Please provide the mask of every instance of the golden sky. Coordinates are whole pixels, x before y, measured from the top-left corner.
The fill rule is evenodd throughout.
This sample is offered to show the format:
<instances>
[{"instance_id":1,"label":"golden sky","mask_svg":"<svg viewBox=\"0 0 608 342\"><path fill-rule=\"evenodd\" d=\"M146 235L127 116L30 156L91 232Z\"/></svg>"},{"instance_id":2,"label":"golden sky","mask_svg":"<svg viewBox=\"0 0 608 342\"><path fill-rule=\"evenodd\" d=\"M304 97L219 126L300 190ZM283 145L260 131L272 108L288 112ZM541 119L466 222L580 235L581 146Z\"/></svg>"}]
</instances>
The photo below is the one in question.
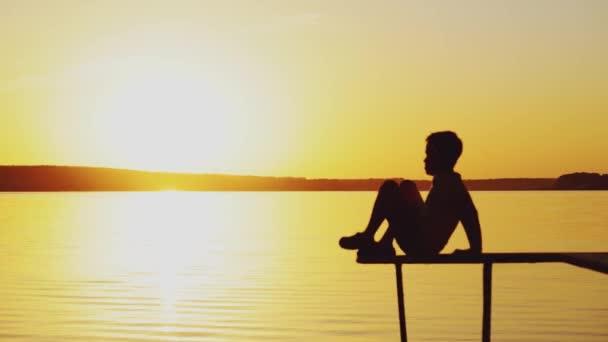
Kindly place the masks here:
<instances>
[{"instance_id":1,"label":"golden sky","mask_svg":"<svg viewBox=\"0 0 608 342\"><path fill-rule=\"evenodd\" d=\"M300 1L48 1L0 0L0 164L51 164L106 166L140 169L315 177L392 177L423 178L424 139L432 131L454 129L464 140L464 152L457 168L465 178L552 177L575 171L608 172L608 138L608 1L570 1Z\"/></svg>"}]
</instances>

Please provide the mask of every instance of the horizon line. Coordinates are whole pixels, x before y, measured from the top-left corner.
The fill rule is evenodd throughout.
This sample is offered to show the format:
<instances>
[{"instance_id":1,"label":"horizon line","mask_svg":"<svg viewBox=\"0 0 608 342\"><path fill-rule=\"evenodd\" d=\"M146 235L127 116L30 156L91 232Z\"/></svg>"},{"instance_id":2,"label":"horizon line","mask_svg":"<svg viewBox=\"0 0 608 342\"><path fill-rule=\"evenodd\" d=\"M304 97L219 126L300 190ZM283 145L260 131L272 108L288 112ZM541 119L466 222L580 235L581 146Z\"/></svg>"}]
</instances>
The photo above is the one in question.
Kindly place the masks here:
<instances>
[{"instance_id":1,"label":"horizon line","mask_svg":"<svg viewBox=\"0 0 608 342\"><path fill-rule=\"evenodd\" d=\"M107 166L78 165L56 164L0 164L0 168L7 167L47 167L70 168L103 169L137 172L182 175L199 175L222 176L258 177L263 178L287 178L313 180L357 180L400 179L407 179L423 181L431 181L433 176L428 176L429 179L419 179L400 176L401 177L350 177L346 178L338 177L317 177L295 176L286 176L232 173L228 172L211 172L171 171L163 170L141 169ZM463 180L497 180L520 179L556 179L563 175L579 173L594 173L602 175L604 174L599 172L578 171L566 173L557 176L547 177L529 177L531 176L509 177L479 178L463 178Z\"/></svg>"}]
</instances>

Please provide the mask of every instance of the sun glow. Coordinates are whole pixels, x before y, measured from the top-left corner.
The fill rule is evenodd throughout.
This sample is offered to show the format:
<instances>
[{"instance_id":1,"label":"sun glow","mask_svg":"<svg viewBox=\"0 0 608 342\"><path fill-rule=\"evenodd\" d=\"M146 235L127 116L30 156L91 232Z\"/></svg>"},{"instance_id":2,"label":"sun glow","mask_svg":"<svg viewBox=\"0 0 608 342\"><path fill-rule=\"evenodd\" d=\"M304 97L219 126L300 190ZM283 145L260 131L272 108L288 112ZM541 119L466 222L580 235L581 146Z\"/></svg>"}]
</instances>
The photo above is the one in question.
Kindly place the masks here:
<instances>
[{"instance_id":1,"label":"sun glow","mask_svg":"<svg viewBox=\"0 0 608 342\"><path fill-rule=\"evenodd\" d=\"M189 170L205 168L205 163L222 163L225 156L237 148L238 140L231 139L232 136L243 136L243 126L235 124L235 120L242 119L246 113L240 108L236 108L230 96L194 68L168 62L139 65L136 62L123 68L126 72L110 81L106 90L98 100L95 108L97 124L95 128L95 134L99 135L108 153L120 153L121 163L128 164L138 168L158 170Z\"/></svg>"},{"instance_id":2,"label":"sun glow","mask_svg":"<svg viewBox=\"0 0 608 342\"><path fill-rule=\"evenodd\" d=\"M89 61L62 73L62 84L58 89L55 112L67 113L71 120L70 125L57 123L56 146L70 146L78 155L88 150L95 160L83 164L161 171L239 173L253 173L242 167L254 168L269 164L266 156L272 155L279 164L287 148L286 144L276 144L276 140L292 134L285 108L286 98L277 83L276 76L248 59L237 56L223 60L182 46L137 47L107 48L107 53L96 53ZM73 145L75 130L79 135L79 146ZM269 174L273 171L259 171Z\"/></svg>"}]
</instances>

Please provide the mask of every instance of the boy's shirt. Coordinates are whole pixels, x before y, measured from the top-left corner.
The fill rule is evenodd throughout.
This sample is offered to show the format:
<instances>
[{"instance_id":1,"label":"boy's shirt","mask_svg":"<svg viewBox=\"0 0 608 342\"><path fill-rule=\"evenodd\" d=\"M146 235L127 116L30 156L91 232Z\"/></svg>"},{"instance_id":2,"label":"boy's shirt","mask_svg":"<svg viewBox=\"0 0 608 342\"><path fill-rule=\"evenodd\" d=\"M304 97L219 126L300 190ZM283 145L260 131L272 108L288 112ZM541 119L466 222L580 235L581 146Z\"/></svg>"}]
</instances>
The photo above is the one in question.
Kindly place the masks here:
<instances>
[{"instance_id":1,"label":"boy's shirt","mask_svg":"<svg viewBox=\"0 0 608 342\"><path fill-rule=\"evenodd\" d=\"M456 173L450 173L452 174L438 175L434 177L432 187L429 191L421 217L421 222L423 234L426 245L435 252L441 251L445 246L458 225L458 222L463 220L470 222L467 218L471 218L476 217L477 212L469 193L462 181L460 174Z\"/></svg>"}]
</instances>

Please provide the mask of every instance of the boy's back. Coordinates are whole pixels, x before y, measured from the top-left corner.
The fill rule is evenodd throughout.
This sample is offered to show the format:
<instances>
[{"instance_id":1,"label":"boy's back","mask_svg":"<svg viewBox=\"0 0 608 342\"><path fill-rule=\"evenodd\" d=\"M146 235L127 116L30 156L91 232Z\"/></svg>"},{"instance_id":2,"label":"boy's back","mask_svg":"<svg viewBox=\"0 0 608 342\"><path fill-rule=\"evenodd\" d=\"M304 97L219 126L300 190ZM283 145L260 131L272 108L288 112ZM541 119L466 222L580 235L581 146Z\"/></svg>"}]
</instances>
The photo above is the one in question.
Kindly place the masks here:
<instances>
[{"instance_id":1,"label":"boy's back","mask_svg":"<svg viewBox=\"0 0 608 342\"><path fill-rule=\"evenodd\" d=\"M476 209L468 192L461 178L460 174L453 172L452 173L440 174L436 175L433 180L433 185L428 194L425 204L420 213L420 220L422 236L427 245L433 252L437 253L444 248L457 226L459 221L465 221L474 219L477 215Z\"/></svg>"}]
</instances>

